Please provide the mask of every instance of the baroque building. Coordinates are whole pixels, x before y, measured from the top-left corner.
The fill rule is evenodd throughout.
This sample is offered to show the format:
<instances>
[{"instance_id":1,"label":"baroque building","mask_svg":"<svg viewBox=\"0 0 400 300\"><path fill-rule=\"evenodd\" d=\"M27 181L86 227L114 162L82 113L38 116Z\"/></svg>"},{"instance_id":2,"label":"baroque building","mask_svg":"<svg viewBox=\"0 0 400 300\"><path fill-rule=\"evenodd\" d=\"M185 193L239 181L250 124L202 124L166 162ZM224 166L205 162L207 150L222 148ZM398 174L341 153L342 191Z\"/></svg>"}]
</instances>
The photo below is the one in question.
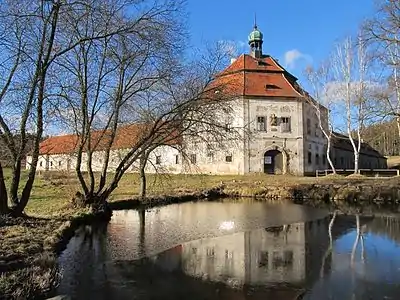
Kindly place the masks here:
<instances>
[{"instance_id":1,"label":"baroque building","mask_svg":"<svg viewBox=\"0 0 400 300\"><path fill-rule=\"evenodd\" d=\"M320 108L323 128L328 128L326 108L316 103L299 85L295 76L282 67L276 59L263 53L263 34L255 25L248 38L250 54L243 54L234 60L215 78L215 82L227 82L236 95L236 99L230 101L234 112L227 125L238 128L246 128L241 135L241 141L234 143L227 142L226 146L210 150L207 144L186 139L181 140L187 151L185 158L176 146L166 145L156 148L148 158L153 163L147 164L147 172L223 174L242 174L258 172L272 174L312 175L318 170L324 170L328 168L326 153L326 139L320 129L315 106ZM50 137L41 144L38 170L75 170L74 148L76 149L77 137L72 135ZM118 130L109 167L110 172L118 165L122 153L132 145L140 125L131 124ZM340 136L332 146L332 157L336 166L342 169L351 169L354 165L354 155L347 137ZM386 159L371 147L363 144L359 159L361 168L386 168ZM102 167L102 155L100 150L94 155L93 170L100 171ZM81 168L85 172L86 161L84 156ZM131 173L137 171L137 164L130 168ZM27 156L27 169L32 158Z\"/></svg>"}]
</instances>

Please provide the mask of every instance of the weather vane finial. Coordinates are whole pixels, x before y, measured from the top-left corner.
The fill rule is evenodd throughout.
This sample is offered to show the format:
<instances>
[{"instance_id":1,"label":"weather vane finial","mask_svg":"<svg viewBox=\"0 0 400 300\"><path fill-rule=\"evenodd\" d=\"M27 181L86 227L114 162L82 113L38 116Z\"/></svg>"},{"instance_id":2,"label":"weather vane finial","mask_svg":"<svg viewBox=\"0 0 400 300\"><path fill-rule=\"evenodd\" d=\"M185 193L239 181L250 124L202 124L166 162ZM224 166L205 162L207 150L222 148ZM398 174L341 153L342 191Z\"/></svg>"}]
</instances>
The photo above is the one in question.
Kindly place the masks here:
<instances>
[{"instance_id":1,"label":"weather vane finial","mask_svg":"<svg viewBox=\"0 0 400 300\"><path fill-rule=\"evenodd\" d=\"M256 12L254 15L254 28L257 29L257 23Z\"/></svg>"}]
</instances>

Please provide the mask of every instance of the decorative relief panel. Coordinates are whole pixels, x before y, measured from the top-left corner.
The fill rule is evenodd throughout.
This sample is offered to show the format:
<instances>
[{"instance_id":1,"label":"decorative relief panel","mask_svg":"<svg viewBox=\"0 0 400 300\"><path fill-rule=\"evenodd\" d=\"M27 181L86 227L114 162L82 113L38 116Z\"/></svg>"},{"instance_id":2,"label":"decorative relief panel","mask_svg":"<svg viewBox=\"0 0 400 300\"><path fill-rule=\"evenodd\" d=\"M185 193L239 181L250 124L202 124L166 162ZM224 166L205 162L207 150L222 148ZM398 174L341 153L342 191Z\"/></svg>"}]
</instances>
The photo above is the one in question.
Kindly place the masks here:
<instances>
[{"instance_id":1,"label":"decorative relief panel","mask_svg":"<svg viewBox=\"0 0 400 300\"><path fill-rule=\"evenodd\" d=\"M283 105L280 109L280 112L286 112L290 113L293 109L294 108L286 105L284 107Z\"/></svg>"},{"instance_id":2,"label":"decorative relief panel","mask_svg":"<svg viewBox=\"0 0 400 300\"><path fill-rule=\"evenodd\" d=\"M295 108L291 105L283 105L283 106L275 104L267 104L269 105L265 105L261 106L261 105L256 106L256 111L259 112L266 112L268 111L276 113L279 112L285 112L289 113L295 110Z\"/></svg>"}]
</instances>

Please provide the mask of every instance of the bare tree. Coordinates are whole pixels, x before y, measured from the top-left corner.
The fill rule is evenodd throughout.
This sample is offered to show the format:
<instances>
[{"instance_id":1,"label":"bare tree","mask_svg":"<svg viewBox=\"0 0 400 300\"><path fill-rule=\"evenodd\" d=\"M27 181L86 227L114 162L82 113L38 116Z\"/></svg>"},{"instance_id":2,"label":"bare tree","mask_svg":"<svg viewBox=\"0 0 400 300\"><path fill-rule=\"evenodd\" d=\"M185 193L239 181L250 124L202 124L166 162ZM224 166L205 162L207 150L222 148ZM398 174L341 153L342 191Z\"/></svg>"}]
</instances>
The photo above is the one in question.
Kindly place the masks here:
<instances>
[{"instance_id":1,"label":"bare tree","mask_svg":"<svg viewBox=\"0 0 400 300\"><path fill-rule=\"evenodd\" d=\"M53 2L43 1L28 4L21 1L2 3L0 14L3 37L1 45L7 56L3 66L7 73L7 79L3 84L0 101L2 105L9 105L7 111L2 111L0 116L1 136L5 144L11 152L13 160L11 185L9 191L9 195L13 208L13 212L18 215L22 213L29 199L35 175L40 140L43 130L43 105L45 97L45 87L48 69L51 62L54 42L62 2L57 1ZM21 177L21 165L27 141L28 121L34 117L36 136L34 142L32 165L27 181L23 186L21 196L17 195ZM19 134L19 145L17 146L13 137L15 131ZM2 190L2 203L7 202L7 192ZM22 96L23 100L19 101L14 105L15 96ZM3 204L1 213L6 213L9 209ZM1 187L5 186L4 177L2 177ZM20 126L11 126L18 122ZM20 114L17 122L15 117ZM23 97L21 93L27 93ZM16 92L19 87L20 93ZM25 68L29 68L27 73ZM25 84L22 80L26 80Z\"/></svg>"},{"instance_id":2,"label":"bare tree","mask_svg":"<svg viewBox=\"0 0 400 300\"><path fill-rule=\"evenodd\" d=\"M372 86L373 82L371 79L367 80L368 72L368 64L369 62L365 43L360 37L356 43L353 43L351 38L347 38L343 43L337 45L335 53L333 57L334 75L335 82L337 86L336 96L337 102L343 101L346 118L345 126L348 137L353 149L354 155L354 174L359 173L359 158L362 142L362 130L367 119L367 106L369 93L368 90L368 85ZM355 132L356 137L352 136Z\"/></svg>"},{"instance_id":3,"label":"bare tree","mask_svg":"<svg viewBox=\"0 0 400 300\"><path fill-rule=\"evenodd\" d=\"M58 78L54 78L55 70L60 65L55 63L73 50L78 51L82 49L82 45L96 41L104 42L117 34L121 35L139 29L134 22L124 20L129 19L130 6L143 7L147 5L146 1L127 0L101 1L92 0L84 1L60 1L62 0L28 2L20 0L14 1L3 1L0 10L0 33L1 37L0 46L2 53L1 66L4 77L0 84L0 104L8 109L0 111L0 120L1 138L11 154L13 163L10 187L8 191L2 190L1 197L1 213L8 213L7 197L12 204L11 211L14 215L22 214L29 200L34 181L39 155L39 145L42 138L45 122L51 115L54 104L54 94L62 94L64 87L57 84ZM21 166L25 156L29 132L33 133L34 139L31 154L30 169L25 183L21 183ZM82 31L80 36L70 34L73 28L81 28L86 21L88 26L93 25L92 20L104 20L101 25L97 23L97 30ZM0 187L5 186L4 176L0 176Z\"/></svg>"},{"instance_id":4,"label":"bare tree","mask_svg":"<svg viewBox=\"0 0 400 300\"><path fill-rule=\"evenodd\" d=\"M377 7L373 17L363 24L363 28L366 34L366 38L371 41L379 43L385 49L399 49L400 45L400 39L399 35L400 29L400 5L399 1L395 0L381 0L377 2ZM390 54L390 55L394 54L395 65L399 66L400 59L398 50Z\"/></svg>"},{"instance_id":5,"label":"bare tree","mask_svg":"<svg viewBox=\"0 0 400 300\"><path fill-rule=\"evenodd\" d=\"M91 39L81 43L57 61L57 67L63 75L59 77L60 91L54 95L58 100L57 105L60 119L74 129L77 139L75 154L76 160L76 171L81 188L76 197L79 203L85 205L90 204L102 206L116 187L122 176L137 161L147 157L152 150L164 145L170 145L172 141L182 140L184 136L195 135L199 138L203 135L217 133L226 128L222 118L216 120L215 115L218 110L228 112L230 107L224 101L231 97L229 91L223 89L226 83L215 84L214 76L219 71L224 58L220 51L216 51L211 55L197 55L192 60L182 58L185 44L180 41L187 39L181 23L182 1L167 0L157 1L141 9L132 8L129 20L119 20L120 25L129 22L130 30L106 36L102 39ZM100 20L92 17L88 20L71 27L68 34L78 40L83 40L82 35L98 35L97 30L108 30L106 25L100 26L102 18L115 19L112 11L103 11ZM99 161L100 156L102 167L98 177L93 166ZM124 139L125 149L118 148L118 141ZM113 159L117 153L119 158L117 165L113 166ZM127 128L135 128L135 133L127 132ZM109 172L111 168L116 171L111 176ZM83 170L88 172L88 176L84 176Z\"/></svg>"},{"instance_id":6,"label":"bare tree","mask_svg":"<svg viewBox=\"0 0 400 300\"><path fill-rule=\"evenodd\" d=\"M374 45L376 50L376 59L382 62L384 73L388 75L383 85L383 90L379 92L378 102L375 109L375 113L383 118L388 117L395 118L397 125L397 134L400 138L400 73L400 40L399 36L400 28L400 2L392 0L379 1L374 16L363 24L364 35L366 40Z\"/></svg>"},{"instance_id":7,"label":"bare tree","mask_svg":"<svg viewBox=\"0 0 400 300\"><path fill-rule=\"evenodd\" d=\"M319 65L318 69L309 68L306 70L307 78L313 89L314 98L313 98L306 94L305 97L312 106L314 107L320 129L327 141L326 154L327 160L331 169L334 175L336 174L336 170L331 158L332 139L333 131L333 125L330 111L333 105L332 96L330 93L329 85L332 81L329 70L330 66L326 63Z\"/></svg>"}]
</instances>

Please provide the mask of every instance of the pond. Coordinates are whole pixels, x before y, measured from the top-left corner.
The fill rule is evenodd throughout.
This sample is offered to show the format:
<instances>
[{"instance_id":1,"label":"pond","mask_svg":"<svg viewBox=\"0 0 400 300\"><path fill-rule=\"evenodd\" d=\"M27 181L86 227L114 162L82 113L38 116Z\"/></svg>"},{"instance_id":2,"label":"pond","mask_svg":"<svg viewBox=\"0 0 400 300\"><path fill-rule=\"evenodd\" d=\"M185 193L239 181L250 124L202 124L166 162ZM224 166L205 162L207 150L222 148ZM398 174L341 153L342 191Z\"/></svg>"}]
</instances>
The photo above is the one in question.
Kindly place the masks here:
<instances>
[{"instance_id":1,"label":"pond","mask_svg":"<svg viewBox=\"0 0 400 300\"><path fill-rule=\"evenodd\" d=\"M178 204L142 211L131 210L115 211L109 224L86 226L79 229L59 259L63 277L57 291L57 295L67 295L73 299L282 299L396 299L400 293L400 220L395 216L366 217L346 216L336 216L333 221L327 211L288 203L274 204L248 201L222 202L215 201Z\"/></svg>"}]
</instances>

